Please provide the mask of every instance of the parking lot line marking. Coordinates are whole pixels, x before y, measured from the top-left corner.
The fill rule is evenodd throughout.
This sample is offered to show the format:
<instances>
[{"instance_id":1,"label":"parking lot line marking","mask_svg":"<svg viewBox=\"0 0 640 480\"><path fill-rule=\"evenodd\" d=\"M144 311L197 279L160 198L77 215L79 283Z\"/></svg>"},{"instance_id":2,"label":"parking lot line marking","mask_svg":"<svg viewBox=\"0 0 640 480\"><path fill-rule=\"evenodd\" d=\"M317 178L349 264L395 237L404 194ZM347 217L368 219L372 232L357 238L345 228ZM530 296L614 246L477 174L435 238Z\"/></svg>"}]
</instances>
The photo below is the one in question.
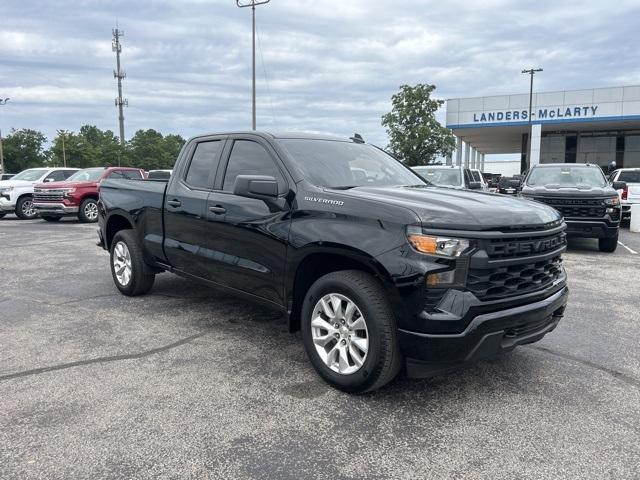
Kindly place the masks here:
<instances>
[{"instance_id":1,"label":"parking lot line marking","mask_svg":"<svg viewBox=\"0 0 640 480\"><path fill-rule=\"evenodd\" d=\"M621 242L619 241L618 240L618 244L625 248L626 249L631 253L633 254L637 254L639 253L635 251Z\"/></svg>"}]
</instances>

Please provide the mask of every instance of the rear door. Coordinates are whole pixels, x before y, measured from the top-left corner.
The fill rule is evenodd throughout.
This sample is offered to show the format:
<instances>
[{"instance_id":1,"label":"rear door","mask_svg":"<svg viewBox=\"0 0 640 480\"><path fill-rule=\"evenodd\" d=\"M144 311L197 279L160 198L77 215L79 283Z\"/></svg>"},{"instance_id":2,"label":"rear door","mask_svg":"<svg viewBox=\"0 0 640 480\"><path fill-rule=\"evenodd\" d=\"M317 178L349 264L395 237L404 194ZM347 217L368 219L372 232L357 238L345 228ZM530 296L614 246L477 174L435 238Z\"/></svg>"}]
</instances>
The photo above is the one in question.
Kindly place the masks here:
<instances>
[{"instance_id":1,"label":"rear door","mask_svg":"<svg viewBox=\"0 0 640 480\"><path fill-rule=\"evenodd\" d=\"M215 281L231 288L249 293L283 306L283 281L290 221L288 213L289 207L285 197L293 183L273 148L262 138L248 135L229 137L225 161L218 170L219 174L216 180L216 190L209 195L208 203L209 211L208 248L214 260L212 275L216 277ZM267 201L233 195L234 182L238 175L262 175L273 176L278 181L280 198Z\"/></svg>"},{"instance_id":2,"label":"rear door","mask_svg":"<svg viewBox=\"0 0 640 480\"><path fill-rule=\"evenodd\" d=\"M212 188L226 139L223 135L199 138L187 149L185 157L168 186L164 202L164 250L169 263L174 267L184 272L201 278L210 279L214 271L215 262L207 250L207 238L210 233L208 227L207 200Z\"/></svg>"}]
</instances>

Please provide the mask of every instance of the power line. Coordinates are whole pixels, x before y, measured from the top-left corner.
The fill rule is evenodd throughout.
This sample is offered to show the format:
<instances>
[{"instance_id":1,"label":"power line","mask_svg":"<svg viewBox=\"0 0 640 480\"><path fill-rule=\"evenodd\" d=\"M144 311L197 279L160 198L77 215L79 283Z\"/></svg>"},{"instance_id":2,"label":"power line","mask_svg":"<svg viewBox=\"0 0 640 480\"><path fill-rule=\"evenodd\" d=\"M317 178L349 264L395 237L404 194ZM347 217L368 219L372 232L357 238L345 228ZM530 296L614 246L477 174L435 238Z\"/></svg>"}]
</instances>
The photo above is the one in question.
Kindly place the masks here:
<instances>
[{"instance_id":1,"label":"power line","mask_svg":"<svg viewBox=\"0 0 640 480\"><path fill-rule=\"evenodd\" d=\"M275 112L270 84L268 78L262 50L261 46L260 35L258 29L256 29L256 36L258 44L258 48L263 69L264 77L270 106L273 122L277 129L279 128L276 117Z\"/></svg>"},{"instance_id":2,"label":"power line","mask_svg":"<svg viewBox=\"0 0 640 480\"><path fill-rule=\"evenodd\" d=\"M126 73L121 69L120 54L122 50L122 45L120 42L120 37L124 36L124 32L120 30L117 27L112 30L113 39L112 44L112 49L116 54L116 70L114 70L114 76L117 80L118 88L118 96L115 100L115 104L118 108L119 114L118 118L119 120L120 143L123 147L125 142L124 131L124 123L123 106L128 106L128 100L122 98L122 80L126 77Z\"/></svg>"}]
</instances>

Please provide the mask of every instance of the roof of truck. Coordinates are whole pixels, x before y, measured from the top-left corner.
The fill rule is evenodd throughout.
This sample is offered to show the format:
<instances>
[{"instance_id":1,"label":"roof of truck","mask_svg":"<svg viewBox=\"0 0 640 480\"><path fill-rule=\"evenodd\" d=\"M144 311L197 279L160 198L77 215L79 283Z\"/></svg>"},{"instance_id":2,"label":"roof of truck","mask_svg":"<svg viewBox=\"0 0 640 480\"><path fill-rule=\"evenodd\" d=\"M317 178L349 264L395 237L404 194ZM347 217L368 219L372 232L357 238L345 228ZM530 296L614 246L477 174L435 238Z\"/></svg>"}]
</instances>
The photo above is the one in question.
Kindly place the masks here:
<instances>
[{"instance_id":1,"label":"roof of truck","mask_svg":"<svg viewBox=\"0 0 640 480\"><path fill-rule=\"evenodd\" d=\"M298 132L278 132L256 131L229 131L227 132L211 132L204 134L197 135L191 138L197 138L216 135L254 135L274 139L303 139L326 140L349 142L352 142L349 138L334 136L325 134Z\"/></svg>"}]
</instances>

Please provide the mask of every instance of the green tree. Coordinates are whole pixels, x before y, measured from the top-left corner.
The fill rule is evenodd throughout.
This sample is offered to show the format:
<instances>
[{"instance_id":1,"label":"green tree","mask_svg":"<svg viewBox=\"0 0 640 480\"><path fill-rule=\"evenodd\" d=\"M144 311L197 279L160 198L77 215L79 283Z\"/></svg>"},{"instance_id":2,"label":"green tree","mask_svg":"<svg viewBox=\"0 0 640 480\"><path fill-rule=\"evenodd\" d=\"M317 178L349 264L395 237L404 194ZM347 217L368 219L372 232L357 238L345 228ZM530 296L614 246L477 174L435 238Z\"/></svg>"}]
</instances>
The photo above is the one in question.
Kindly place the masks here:
<instances>
[{"instance_id":1,"label":"green tree","mask_svg":"<svg viewBox=\"0 0 640 480\"><path fill-rule=\"evenodd\" d=\"M402 85L399 92L392 96L392 111L382 116L382 124L386 129L389 139L388 149L392 154L409 166L424 165L433 162L437 155L448 155L455 149L455 139L451 132L440 124L435 117L435 113L445 102L430 97L436 86L427 84L418 84L414 86Z\"/></svg>"},{"instance_id":2,"label":"green tree","mask_svg":"<svg viewBox=\"0 0 640 480\"><path fill-rule=\"evenodd\" d=\"M165 137L159 132L153 129L146 130L138 130L128 143L128 151L129 163L133 166L143 168L147 170L165 168L173 168L178 153L184 143L184 139L178 135L168 135Z\"/></svg>"},{"instance_id":3,"label":"green tree","mask_svg":"<svg viewBox=\"0 0 640 480\"><path fill-rule=\"evenodd\" d=\"M47 153L44 147L47 140L46 136L42 133L36 130L30 129L12 129L10 134L3 141L3 149L5 168L7 172L16 173L28 168L45 166L47 159Z\"/></svg>"},{"instance_id":4,"label":"green tree","mask_svg":"<svg viewBox=\"0 0 640 480\"><path fill-rule=\"evenodd\" d=\"M85 125L80 128L79 133L64 131L59 131L50 150L52 163L58 166L63 165L65 156L67 166L81 168L100 166L114 166L126 164L126 149L120 146L118 139L111 130L103 131L94 125ZM64 142L64 155L63 152L63 140Z\"/></svg>"}]
</instances>

